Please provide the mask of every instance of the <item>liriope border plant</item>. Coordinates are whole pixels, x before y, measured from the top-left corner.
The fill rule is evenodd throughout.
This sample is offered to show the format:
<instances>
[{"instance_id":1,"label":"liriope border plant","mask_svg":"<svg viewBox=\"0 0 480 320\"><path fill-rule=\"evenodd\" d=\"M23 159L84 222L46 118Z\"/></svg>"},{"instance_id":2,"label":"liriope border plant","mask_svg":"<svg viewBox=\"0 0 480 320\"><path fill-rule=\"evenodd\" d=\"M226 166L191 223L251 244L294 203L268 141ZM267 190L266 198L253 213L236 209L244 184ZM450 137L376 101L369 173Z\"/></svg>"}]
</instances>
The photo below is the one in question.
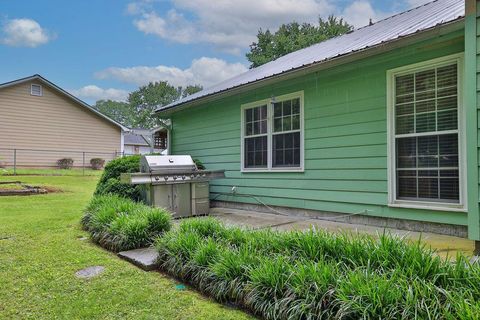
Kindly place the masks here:
<instances>
[{"instance_id":1,"label":"liriope border plant","mask_svg":"<svg viewBox=\"0 0 480 320\"><path fill-rule=\"evenodd\" d=\"M102 195L100 196L94 196L86 208L81 222L84 229L90 233L92 240L107 249L115 252L119 251L144 247L151 245L156 238L171 229L171 214L163 209L156 208L152 208L125 198L114 195Z\"/></svg>"},{"instance_id":2,"label":"liriope border plant","mask_svg":"<svg viewBox=\"0 0 480 320\"><path fill-rule=\"evenodd\" d=\"M191 219L181 223L178 228L167 233L156 241L161 269L178 278L219 301L236 304L265 319L453 319L458 318L471 319L466 315L480 315L480 267L472 264L465 257L459 256L455 262L442 260L420 242L411 243L386 233L380 234L376 237L357 234L336 234L315 230L286 232L256 231L224 226L214 219Z\"/></svg>"}]
</instances>

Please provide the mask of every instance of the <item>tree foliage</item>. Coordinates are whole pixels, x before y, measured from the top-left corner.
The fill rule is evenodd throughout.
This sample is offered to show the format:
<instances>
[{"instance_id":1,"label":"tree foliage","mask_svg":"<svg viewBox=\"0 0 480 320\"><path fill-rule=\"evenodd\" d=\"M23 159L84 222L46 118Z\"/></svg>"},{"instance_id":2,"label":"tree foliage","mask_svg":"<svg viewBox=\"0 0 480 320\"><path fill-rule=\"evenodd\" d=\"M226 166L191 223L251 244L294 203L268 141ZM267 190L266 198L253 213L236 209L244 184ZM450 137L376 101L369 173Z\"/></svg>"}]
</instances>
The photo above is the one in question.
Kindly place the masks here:
<instances>
[{"instance_id":1,"label":"tree foliage","mask_svg":"<svg viewBox=\"0 0 480 320\"><path fill-rule=\"evenodd\" d=\"M294 22L287 24L282 24L278 30L274 33L269 30L264 31L260 29L257 35L257 42L250 44L250 51L246 55L247 59L251 62L250 68L257 67L292 52L343 34L350 31L354 28L341 18L330 16L325 20L319 18L318 26L308 23L301 24Z\"/></svg>"},{"instance_id":2,"label":"tree foliage","mask_svg":"<svg viewBox=\"0 0 480 320\"><path fill-rule=\"evenodd\" d=\"M112 119L116 120L118 122L128 126L129 121L132 117L132 110L129 104L124 102L115 101L109 100L98 100L95 106L97 110L104 114Z\"/></svg>"},{"instance_id":3,"label":"tree foliage","mask_svg":"<svg viewBox=\"0 0 480 320\"><path fill-rule=\"evenodd\" d=\"M143 86L130 93L126 102L121 102L109 100L100 100L96 102L96 108L104 114L128 127L154 128L162 124L162 119L151 115L157 107L166 105L179 99L202 90L202 87L197 85L184 87L175 87L164 81L159 81Z\"/></svg>"}]
</instances>

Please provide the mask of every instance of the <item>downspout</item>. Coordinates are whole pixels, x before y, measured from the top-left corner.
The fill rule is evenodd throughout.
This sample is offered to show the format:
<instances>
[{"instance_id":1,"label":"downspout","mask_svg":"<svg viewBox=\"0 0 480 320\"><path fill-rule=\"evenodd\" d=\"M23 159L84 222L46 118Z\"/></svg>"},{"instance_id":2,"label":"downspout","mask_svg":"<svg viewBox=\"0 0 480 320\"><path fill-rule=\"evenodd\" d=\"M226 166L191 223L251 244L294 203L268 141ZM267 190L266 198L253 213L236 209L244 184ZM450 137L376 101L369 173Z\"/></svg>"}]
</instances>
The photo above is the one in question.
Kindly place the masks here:
<instances>
[{"instance_id":1,"label":"downspout","mask_svg":"<svg viewBox=\"0 0 480 320\"><path fill-rule=\"evenodd\" d=\"M170 155L171 153L171 130L173 126L173 123L170 123L170 125L167 129L167 155Z\"/></svg>"},{"instance_id":2,"label":"downspout","mask_svg":"<svg viewBox=\"0 0 480 320\"><path fill-rule=\"evenodd\" d=\"M125 132L122 128L121 130L121 143L120 150L122 157L124 154L124 136Z\"/></svg>"},{"instance_id":3,"label":"downspout","mask_svg":"<svg viewBox=\"0 0 480 320\"><path fill-rule=\"evenodd\" d=\"M475 254L480 254L480 217L479 200L478 149L478 118L477 83L477 76L480 72L477 72L477 39L480 35L477 30L477 10L480 1L474 0L466 0L465 5L465 42L464 99L466 152L467 172L466 176L467 182L467 191L468 219L468 235L469 239L475 240Z\"/></svg>"}]
</instances>

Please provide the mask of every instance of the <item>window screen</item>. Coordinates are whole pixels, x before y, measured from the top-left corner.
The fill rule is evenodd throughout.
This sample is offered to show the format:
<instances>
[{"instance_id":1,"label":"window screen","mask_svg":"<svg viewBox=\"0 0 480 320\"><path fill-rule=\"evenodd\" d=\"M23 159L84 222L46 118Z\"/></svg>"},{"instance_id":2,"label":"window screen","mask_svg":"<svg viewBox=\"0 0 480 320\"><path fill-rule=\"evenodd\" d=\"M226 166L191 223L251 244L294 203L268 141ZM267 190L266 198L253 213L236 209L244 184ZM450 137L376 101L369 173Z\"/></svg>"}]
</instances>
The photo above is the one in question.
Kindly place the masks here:
<instances>
[{"instance_id":1,"label":"window screen","mask_svg":"<svg viewBox=\"0 0 480 320\"><path fill-rule=\"evenodd\" d=\"M273 131L273 161L272 163L273 167L296 167L300 166L300 99L296 99L283 101L282 102L274 103L273 108L274 122Z\"/></svg>"},{"instance_id":2,"label":"window screen","mask_svg":"<svg viewBox=\"0 0 480 320\"><path fill-rule=\"evenodd\" d=\"M458 131L458 84L457 63L406 74L395 76L395 139L396 161L396 181L397 199L449 202L459 202L459 154Z\"/></svg>"},{"instance_id":3,"label":"window screen","mask_svg":"<svg viewBox=\"0 0 480 320\"><path fill-rule=\"evenodd\" d=\"M267 105L262 106L256 107L245 110L245 120L244 124L245 126L244 130L245 134L244 149L244 163L246 168L267 168L267 160Z\"/></svg>"},{"instance_id":4,"label":"window screen","mask_svg":"<svg viewBox=\"0 0 480 320\"><path fill-rule=\"evenodd\" d=\"M154 135L154 148L157 149L166 149L167 147L167 139L168 139L166 131L156 131Z\"/></svg>"}]
</instances>

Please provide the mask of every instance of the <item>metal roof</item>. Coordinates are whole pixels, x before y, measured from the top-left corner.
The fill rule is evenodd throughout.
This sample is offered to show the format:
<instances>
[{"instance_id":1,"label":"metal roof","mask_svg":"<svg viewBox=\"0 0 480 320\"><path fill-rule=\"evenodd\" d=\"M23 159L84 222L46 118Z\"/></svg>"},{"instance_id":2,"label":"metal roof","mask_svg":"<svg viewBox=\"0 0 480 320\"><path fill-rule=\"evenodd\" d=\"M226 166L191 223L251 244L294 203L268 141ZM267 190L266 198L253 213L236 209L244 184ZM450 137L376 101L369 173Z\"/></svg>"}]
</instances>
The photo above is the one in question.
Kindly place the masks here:
<instances>
[{"instance_id":1,"label":"metal roof","mask_svg":"<svg viewBox=\"0 0 480 320\"><path fill-rule=\"evenodd\" d=\"M0 89L8 87L30 81L36 80L41 82L47 85L53 89L76 102L87 109L115 125L119 127L124 131L129 131L130 129L124 126L116 121L105 115L100 112L85 102L74 96L68 92L45 78L38 74L36 74L31 76L11 81L0 84Z\"/></svg>"},{"instance_id":2,"label":"metal roof","mask_svg":"<svg viewBox=\"0 0 480 320\"><path fill-rule=\"evenodd\" d=\"M464 0L437 0L421 6L390 17L373 24L355 30L351 32L291 53L211 87L165 106L157 108L155 112L161 112L175 107L193 102L221 92L275 76L293 70L318 64L356 52L397 40L410 35L452 22L465 16L465 7Z\"/></svg>"},{"instance_id":3,"label":"metal roof","mask_svg":"<svg viewBox=\"0 0 480 320\"><path fill-rule=\"evenodd\" d=\"M135 134L131 133L125 133L124 136L124 144L127 145L132 145L149 146L149 145L145 139L140 135Z\"/></svg>"}]
</instances>

